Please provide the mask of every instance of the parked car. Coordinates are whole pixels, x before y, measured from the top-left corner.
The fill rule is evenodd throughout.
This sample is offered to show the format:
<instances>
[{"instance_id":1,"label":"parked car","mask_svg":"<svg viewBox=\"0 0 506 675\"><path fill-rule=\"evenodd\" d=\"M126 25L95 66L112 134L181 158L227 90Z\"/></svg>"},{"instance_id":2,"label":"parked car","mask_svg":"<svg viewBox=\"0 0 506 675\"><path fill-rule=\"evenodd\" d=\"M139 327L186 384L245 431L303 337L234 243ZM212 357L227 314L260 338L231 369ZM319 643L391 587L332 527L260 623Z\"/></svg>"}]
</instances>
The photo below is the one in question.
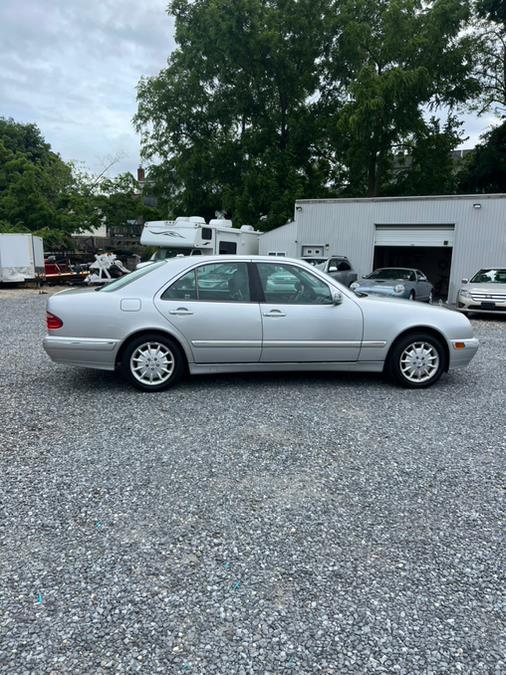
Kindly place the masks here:
<instances>
[{"instance_id":1,"label":"parked car","mask_svg":"<svg viewBox=\"0 0 506 675\"><path fill-rule=\"evenodd\" d=\"M457 300L457 308L463 313L481 312L492 313L506 313L506 268L483 268L470 279L462 279L463 286L459 290Z\"/></svg>"},{"instance_id":2,"label":"parked car","mask_svg":"<svg viewBox=\"0 0 506 675\"><path fill-rule=\"evenodd\" d=\"M332 256L326 259L318 259L321 261L313 265L323 271L344 285L348 287L357 280L358 274L353 270L350 262L346 256ZM307 257L302 259L308 261Z\"/></svg>"},{"instance_id":3,"label":"parked car","mask_svg":"<svg viewBox=\"0 0 506 675\"><path fill-rule=\"evenodd\" d=\"M46 351L56 363L107 370L118 370L136 387L145 391L159 391L177 382L188 369L191 374L299 370L386 372L406 387L419 388L433 385L448 368L468 365L479 347L469 320L459 313L439 307L417 305L382 297L361 297L320 270L310 268L301 261L285 259L281 263L268 256L222 256L175 258L154 263L95 290L90 289L63 291L49 298L47 320L48 334L42 342ZM228 279L226 285L206 282L223 276Z\"/></svg>"},{"instance_id":4,"label":"parked car","mask_svg":"<svg viewBox=\"0 0 506 675\"><path fill-rule=\"evenodd\" d=\"M419 270L408 268L380 268L351 285L352 290L362 293L371 294L415 300L432 303L433 299L433 287L424 273Z\"/></svg>"}]
</instances>

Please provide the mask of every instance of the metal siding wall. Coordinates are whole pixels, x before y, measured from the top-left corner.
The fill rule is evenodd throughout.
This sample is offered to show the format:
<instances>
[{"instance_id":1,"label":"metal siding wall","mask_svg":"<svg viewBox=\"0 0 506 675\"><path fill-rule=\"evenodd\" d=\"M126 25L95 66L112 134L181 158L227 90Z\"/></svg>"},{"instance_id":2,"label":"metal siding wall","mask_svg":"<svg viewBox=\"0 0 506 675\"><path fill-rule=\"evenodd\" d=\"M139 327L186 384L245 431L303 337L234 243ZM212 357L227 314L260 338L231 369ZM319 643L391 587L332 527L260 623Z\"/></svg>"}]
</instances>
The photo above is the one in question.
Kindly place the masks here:
<instances>
[{"instance_id":1,"label":"metal siding wall","mask_svg":"<svg viewBox=\"0 0 506 675\"><path fill-rule=\"evenodd\" d=\"M296 241L297 237L297 224L293 222L265 233L260 237L259 248L260 255L267 255L271 251L286 251L286 257L298 257L298 250Z\"/></svg>"},{"instance_id":2,"label":"metal siding wall","mask_svg":"<svg viewBox=\"0 0 506 675\"><path fill-rule=\"evenodd\" d=\"M345 200L298 201L297 206L303 209L295 212L299 227L298 232L297 256L302 245L318 244L329 245L325 252L347 255L358 273L362 275L369 273L373 266L375 225L455 225L455 235L450 280L449 301L454 303L461 278L475 273L479 268L489 265L506 265L506 196L488 197L483 194L464 198L351 201ZM481 203L481 209L474 209L473 203Z\"/></svg>"}]
</instances>

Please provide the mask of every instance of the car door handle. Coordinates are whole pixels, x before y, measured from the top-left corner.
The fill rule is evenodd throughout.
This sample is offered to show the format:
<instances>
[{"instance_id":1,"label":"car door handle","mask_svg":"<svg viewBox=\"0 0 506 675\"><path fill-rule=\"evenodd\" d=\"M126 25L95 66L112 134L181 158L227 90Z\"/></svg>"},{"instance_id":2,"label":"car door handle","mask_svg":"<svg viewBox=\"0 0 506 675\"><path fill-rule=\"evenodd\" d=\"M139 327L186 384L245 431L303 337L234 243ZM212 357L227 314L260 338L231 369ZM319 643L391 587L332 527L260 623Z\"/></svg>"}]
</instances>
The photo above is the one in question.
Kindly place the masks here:
<instances>
[{"instance_id":1,"label":"car door handle","mask_svg":"<svg viewBox=\"0 0 506 675\"><path fill-rule=\"evenodd\" d=\"M171 315L177 315L186 316L193 315L193 312L192 312L186 308L182 307L181 307L174 310L170 310L169 313Z\"/></svg>"},{"instance_id":2,"label":"car door handle","mask_svg":"<svg viewBox=\"0 0 506 675\"><path fill-rule=\"evenodd\" d=\"M263 316L269 318L277 318L286 317L286 314L282 312L279 310L271 310L271 311L263 313Z\"/></svg>"}]
</instances>

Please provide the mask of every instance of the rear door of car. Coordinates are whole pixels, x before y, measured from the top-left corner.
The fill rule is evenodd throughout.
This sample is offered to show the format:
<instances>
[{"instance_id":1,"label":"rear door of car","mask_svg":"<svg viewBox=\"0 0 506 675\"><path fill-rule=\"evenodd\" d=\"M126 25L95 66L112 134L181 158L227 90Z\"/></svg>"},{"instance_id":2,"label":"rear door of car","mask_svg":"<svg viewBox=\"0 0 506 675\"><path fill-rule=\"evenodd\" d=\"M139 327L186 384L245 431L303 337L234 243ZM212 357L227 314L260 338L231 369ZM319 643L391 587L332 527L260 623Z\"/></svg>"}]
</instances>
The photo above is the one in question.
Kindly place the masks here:
<instances>
[{"instance_id":1,"label":"rear door of car","mask_svg":"<svg viewBox=\"0 0 506 675\"><path fill-rule=\"evenodd\" d=\"M255 262L262 294L260 306L263 326L263 345L261 362L336 362L357 361L361 347L363 328L362 313L357 302L343 293L341 305L334 304L332 293L333 289L319 277L304 267L288 263Z\"/></svg>"},{"instance_id":2,"label":"rear door of car","mask_svg":"<svg viewBox=\"0 0 506 675\"><path fill-rule=\"evenodd\" d=\"M164 317L184 336L190 345L196 363L251 363L260 361L262 338L262 323L258 299L254 300L249 275L248 263L241 261L226 261L222 262L204 262L183 273L156 297L155 304Z\"/></svg>"}]
</instances>

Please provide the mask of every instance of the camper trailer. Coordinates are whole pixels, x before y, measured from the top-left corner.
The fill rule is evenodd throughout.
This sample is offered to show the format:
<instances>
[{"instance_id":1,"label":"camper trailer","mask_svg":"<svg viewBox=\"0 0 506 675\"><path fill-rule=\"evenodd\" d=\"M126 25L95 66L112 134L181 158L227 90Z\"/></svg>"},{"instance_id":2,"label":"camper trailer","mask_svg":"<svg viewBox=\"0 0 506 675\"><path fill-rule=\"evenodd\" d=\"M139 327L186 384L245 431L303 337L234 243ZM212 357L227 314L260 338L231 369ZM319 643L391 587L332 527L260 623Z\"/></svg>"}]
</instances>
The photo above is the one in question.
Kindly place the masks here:
<instances>
[{"instance_id":1,"label":"camper trailer","mask_svg":"<svg viewBox=\"0 0 506 675\"><path fill-rule=\"evenodd\" d=\"M232 221L223 219L214 219L207 223L204 218L196 216L190 217L179 217L174 221L154 221L145 223L140 241L143 246L158 248L149 261L152 262L179 255L258 254L260 232L254 230L252 226L244 225L240 228L233 228ZM141 263L142 266L149 263Z\"/></svg>"}]
</instances>

